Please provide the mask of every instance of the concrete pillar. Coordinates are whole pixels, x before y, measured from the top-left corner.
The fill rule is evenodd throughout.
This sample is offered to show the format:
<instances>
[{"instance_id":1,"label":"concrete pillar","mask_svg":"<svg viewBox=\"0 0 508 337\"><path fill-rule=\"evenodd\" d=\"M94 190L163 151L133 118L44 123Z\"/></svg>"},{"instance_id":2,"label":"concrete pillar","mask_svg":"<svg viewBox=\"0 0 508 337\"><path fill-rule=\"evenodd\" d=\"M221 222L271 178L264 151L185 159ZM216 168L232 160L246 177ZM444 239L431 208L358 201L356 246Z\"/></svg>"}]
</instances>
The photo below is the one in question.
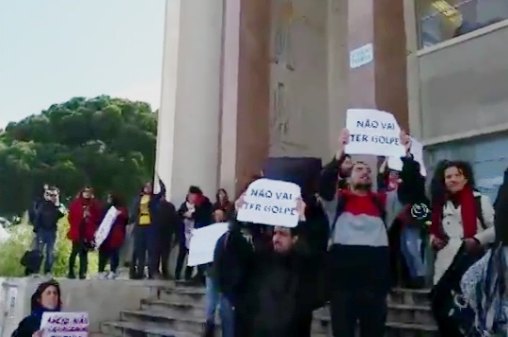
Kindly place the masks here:
<instances>
[{"instance_id":1,"label":"concrete pillar","mask_svg":"<svg viewBox=\"0 0 508 337\"><path fill-rule=\"evenodd\" d=\"M349 107L366 108L375 108L393 113L397 119L402 128L408 129L407 87L406 68L406 42L404 20L404 11L403 0L348 0L348 47L350 51L371 43L373 47L373 61L368 64L349 70Z\"/></svg>"},{"instance_id":2,"label":"concrete pillar","mask_svg":"<svg viewBox=\"0 0 508 337\"><path fill-rule=\"evenodd\" d=\"M230 193L238 192L254 174L259 174L263 164L268 155L269 143L269 113L270 93L269 89L270 69L269 57L270 23L270 5L272 0L225 0L224 30L222 112L220 183Z\"/></svg>"},{"instance_id":3,"label":"concrete pillar","mask_svg":"<svg viewBox=\"0 0 508 337\"><path fill-rule=\"evenodd\" d=\"M348 49L348 9L347 0L328 0L328 81L329 129L328 134L329 146L326 160L330 159L337 149L340 131L346 124L346 116L345 112L349 106L348 91L349 66Z\"/></svg>"},{"instance_id":4,"label":"concrete pillar","mask_svg":"<svg viewBox=\"0 0 508 337\"><path fill-rule=\"evenodd\" d=\"M171 0L166 2L166 14L161 107L159 113L156 171L166 183L168 190L168 198L177 204L183 201L189 185L199 185L208 196L213 196L218 186L219 161L221 70L223 15L223 0Z\"/></svg>"}]
</instances>

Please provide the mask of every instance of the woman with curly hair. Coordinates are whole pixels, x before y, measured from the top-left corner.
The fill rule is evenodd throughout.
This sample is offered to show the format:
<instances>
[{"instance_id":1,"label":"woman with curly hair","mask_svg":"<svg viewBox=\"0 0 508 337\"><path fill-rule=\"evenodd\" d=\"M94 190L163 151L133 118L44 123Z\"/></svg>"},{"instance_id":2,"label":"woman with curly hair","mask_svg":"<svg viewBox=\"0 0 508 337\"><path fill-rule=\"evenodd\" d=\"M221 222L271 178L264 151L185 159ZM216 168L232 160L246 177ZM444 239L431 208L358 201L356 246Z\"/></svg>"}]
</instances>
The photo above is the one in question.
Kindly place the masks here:
<instances>
[{"instance_id":1,"label":"woman with curly hair","mask_svg":"<svg viewBox=\"0 0 508 337\"><path fill-rule=\"evenodd\" d=\"M434 287L432 291L432 308L441 335L448 337L463 336L456 321L450 318L449 313L452 308L455 294L460 292L460 280L469 267L482 257L485 248L495 240L494 220L494 211L490 199L476 190L472 168L469 163L462 161L447 161L441 163L433 179L431 188L432 200L432 223L430 229L430 242L436 253L434 265Z\"/></svg>"}]
</instances>

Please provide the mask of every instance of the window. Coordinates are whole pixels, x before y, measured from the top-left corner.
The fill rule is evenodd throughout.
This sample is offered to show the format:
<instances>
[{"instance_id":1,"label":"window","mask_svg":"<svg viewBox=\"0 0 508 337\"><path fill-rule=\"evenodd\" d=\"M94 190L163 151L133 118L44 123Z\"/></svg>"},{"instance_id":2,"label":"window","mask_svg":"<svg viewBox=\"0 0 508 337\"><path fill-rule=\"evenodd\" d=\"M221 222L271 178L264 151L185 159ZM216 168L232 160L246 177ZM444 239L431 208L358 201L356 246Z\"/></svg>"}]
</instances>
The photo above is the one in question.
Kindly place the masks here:
<instances>
[{"instance_id":1,"label":"window","mask_svg":"<svg viewBox=\"0 0 508 337\"><path fill-rule=\"evenodd\" d=\"M460 36L497 22L508 19L508 0L415 0L416 4L420 48L428 47L455 37Z\"/></svg>"}]
</instances>

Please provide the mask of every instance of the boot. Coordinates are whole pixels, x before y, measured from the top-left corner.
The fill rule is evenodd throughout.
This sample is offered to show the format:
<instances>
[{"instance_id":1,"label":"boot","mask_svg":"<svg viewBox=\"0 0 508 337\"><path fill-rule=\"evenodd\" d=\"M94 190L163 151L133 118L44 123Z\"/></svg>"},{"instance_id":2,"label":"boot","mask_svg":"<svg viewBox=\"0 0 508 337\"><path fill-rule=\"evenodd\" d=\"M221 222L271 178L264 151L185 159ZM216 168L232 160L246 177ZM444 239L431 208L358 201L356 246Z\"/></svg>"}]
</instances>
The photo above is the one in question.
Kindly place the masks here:
<instances>
[{"instance_id":1,"label":"boot","mask_svg":"<svg viewBox=\"0 0 508 337\"><path fill-rule=\"evenodd\" d=\"M204 330L203 337L214 337L215 335L215 324L211 322L206 322L205 325Z\"/></svg>"}]
</instances>

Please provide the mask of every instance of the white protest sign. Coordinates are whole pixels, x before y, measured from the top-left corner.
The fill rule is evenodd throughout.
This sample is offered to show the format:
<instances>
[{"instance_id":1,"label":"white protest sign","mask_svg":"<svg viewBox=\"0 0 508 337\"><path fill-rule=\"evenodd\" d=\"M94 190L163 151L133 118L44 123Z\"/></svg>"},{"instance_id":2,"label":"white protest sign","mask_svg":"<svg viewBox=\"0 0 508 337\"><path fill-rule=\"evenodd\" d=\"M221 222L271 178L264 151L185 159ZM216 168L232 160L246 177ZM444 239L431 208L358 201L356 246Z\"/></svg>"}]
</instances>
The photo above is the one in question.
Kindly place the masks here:
<instances>
[{"instance_id":1,"label":"white protest sign","mask_svg":"<svg viewBox=\"0 0 508 337\"><path fill-rule=\"evenodd\" d=\"M42 330L42 337L88 337L89 325L89 320L88 313L84 312L75 313L69 312L44 312L42 317L40 329Z\"/></svg>"},{"instance_id":2,"label":"white protest sign","mask_svg":"<svg viewBox=\"0 0 508 337\"><path fill-rule=\"evenodd\" d=\"M292 227L296 227L299 221L299 216L297 208L298 199L301 198L301 190L299 186L293 183L268 179L259 179L250 184L244 196L244 204L238 211L237 217L239 221L251 222L255 223L275 226Z\"/></svg>"},{"instance_id":3,"label":"white protest sign","mask_svg":"<svg viewBox=\"0 0 508 337\"><path fill-rule=\"evenodd\" d=\"M400 128L394 116L387 112L370 109L349 109L347 112L347 119L346 126L350 134L349 144L346 145L345 152L349 154L360 154L386 156L396 156L400 157L405 154L405 150L400 141Z\"/></svg>"},{"instance_id":4,"label":"white protest sign","mask_svg":"<svg viewBox=\"0 0 508 337\"><path fill-rule=\"evenodd\" d=\"M190 242L188 261L187 266L195 266L212 262L215 248L217 242L222 235L227 232L229 225L226 221L223 223L217 223L201 228L193 230Z\"/></svg>"},{"instance_id":5,"label":"white protest sign","mask_svg":"<svg viewBox=\"0 0 508 337\"><path fill-rule=\"evenodd\" d=\"M422 176L426 176L427 174L424 162L423 153L423 144L414 138L412 138L411 143L411 153L416 161L420 164L420 172ZM401 171L403 164L400 157L392 157L394 156L388 158L388 167L393 170Z\"/></svg>"},{"instance_id":6,"label":"white protest sign","mask_svg":"<svg viewBox=\"0 0 508 337\"><path fill-rule=\"evenodd\" d=\"M95 244L98 249L106 239L107 238L116 219L118 215L118 209L117 209L113 206L111 206L105 216L95 234Z\"/></svg>"}]
</instances>

